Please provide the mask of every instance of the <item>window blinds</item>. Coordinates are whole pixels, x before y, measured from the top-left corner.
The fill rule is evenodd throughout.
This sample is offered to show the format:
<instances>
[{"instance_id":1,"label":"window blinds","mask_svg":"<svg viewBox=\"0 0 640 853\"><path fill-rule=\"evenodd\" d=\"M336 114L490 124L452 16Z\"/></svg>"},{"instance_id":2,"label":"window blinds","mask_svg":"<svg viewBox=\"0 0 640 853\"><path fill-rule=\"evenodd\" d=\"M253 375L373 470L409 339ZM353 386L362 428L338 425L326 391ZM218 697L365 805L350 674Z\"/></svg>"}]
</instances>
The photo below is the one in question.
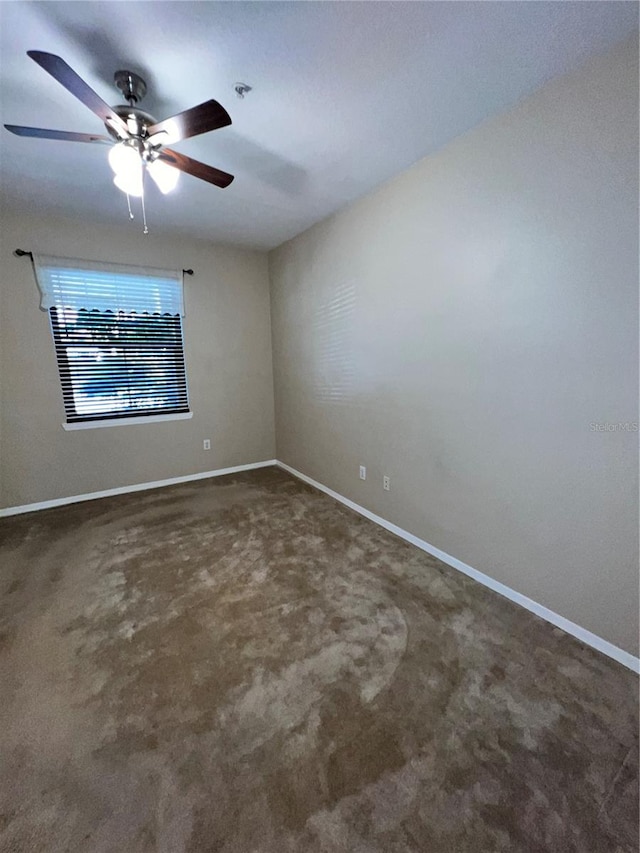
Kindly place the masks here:
<instances>
[{"instance_id":1,"label":"window blinds","mask_svg":"<svg viewBox=\"0 0 640 853\"><path fill-rule=\"evenodd\" d=\"M180 316L143 315L51 308L50 316L67 421L71 423L94 420L186 413L189 408Z\"/></svg>"},{"instance_id":2,"label":"window blinds","mask_svg":"<svg viewBox=\"0 0 640 853\"><path fill-rule=\"evenodd\" d=\"M133 313L164 314L184 316L182 272L103 263L99 262L35 255L34 262L38 286L41 294L40 308L47 311L54 307L63 309Z\"/></svg>"}]
</instances>

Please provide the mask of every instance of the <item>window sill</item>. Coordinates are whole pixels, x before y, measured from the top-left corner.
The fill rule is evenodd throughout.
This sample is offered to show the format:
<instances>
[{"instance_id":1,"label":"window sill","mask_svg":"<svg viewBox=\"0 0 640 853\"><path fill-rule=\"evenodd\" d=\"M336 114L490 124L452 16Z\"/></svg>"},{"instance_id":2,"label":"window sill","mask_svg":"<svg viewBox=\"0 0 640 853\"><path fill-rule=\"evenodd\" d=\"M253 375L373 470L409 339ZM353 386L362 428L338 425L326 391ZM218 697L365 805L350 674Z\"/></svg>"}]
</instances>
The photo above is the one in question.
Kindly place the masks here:
<instances>
[{"instance_id":1,"label":"window sill","mask_svg":"<svg viewBox=\"0 0 640 853\"><path fill-rule=\"evenodd\" d=\"M160 415L154 415L135 417L117 418L71 423L63 423L62 426L65 431L73 431L77 430L119 426L141 424L145 424L176 420L192 419L193 412Z\"/></svg>"}]
</instances>

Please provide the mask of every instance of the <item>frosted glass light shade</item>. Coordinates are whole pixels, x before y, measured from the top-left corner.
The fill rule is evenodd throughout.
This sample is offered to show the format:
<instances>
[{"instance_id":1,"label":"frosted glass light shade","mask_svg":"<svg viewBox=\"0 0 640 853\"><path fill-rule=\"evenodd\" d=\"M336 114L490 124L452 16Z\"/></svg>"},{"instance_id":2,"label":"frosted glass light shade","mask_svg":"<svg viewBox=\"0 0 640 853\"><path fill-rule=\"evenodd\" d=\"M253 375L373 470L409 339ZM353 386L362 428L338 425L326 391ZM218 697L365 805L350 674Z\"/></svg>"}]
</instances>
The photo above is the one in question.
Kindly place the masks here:
<instances>
[{"instance_id":1,"label":"frosted glass light shade","mask_svg":"<svg viewBox=\"0 0 640 853\"><path fill-rule=\"evenodd\" d=\"M143 195L142 164L140 163L137 176L134 172L117 174L112 180L117 188L131 196L140 197Z\"/></svg>"},{"instance_id":2,"label":"frosted glass light shade","mask_svg":"<svg viewBox=\"0 0 640 853\"><path fill-rule=\"evenodd\" d=\"M162 193L166 194L175 189L179 178L179 171L161 160L157 159L147 165L147 169L152 178Z\"/></svg>"},{"instance_id":3,"label":"frosted glass light shade","mask_svg":"<svg viewBox=\"0 0 640 853\"><path fill-rule=\"evenodd\" d=\"M122 191L131 196L141 197L143 193L143 165L141 157L137 149L126 142L120 142L111 148L108 155L109 164L115 173L114 184Z\"/></svg>"},{"instance_id":4,"label":"frosted glass light shade","mask_svg":"<svg viewBox=\"0 0 640 853\"><path fill-rule=\"evenodd\" d=\"M134 172L140 165L140 155L136 149L126 142L122 142L114 145L109 151L108 157L109 163L113 171L116 175L120 175L124 173Z\"/></svg>"}]
</instances>

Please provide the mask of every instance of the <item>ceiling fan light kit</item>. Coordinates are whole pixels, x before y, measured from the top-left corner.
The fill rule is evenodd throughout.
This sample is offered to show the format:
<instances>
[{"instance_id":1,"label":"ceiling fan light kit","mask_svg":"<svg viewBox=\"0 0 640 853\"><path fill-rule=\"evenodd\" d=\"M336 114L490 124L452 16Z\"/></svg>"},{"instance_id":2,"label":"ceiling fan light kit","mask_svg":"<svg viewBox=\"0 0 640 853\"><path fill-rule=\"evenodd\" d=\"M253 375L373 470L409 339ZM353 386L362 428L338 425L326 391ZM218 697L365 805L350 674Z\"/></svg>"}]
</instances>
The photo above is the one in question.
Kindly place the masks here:
<instances>
[{"instance_id":1,"label":"ceiling fan light kit","mask_svg":"<svg viewBox=\"0 0 640 853\"><path fill-rule=\"evenodd\" d=\"M159 159L155 159L147 162L147 170L157 186L163 194L168 194L176 187L179 177L179 171L175 168L171 166Z\"/></svg>"},{"instance_id":2,"label":"ceiling fan light kit","mask_svg":"<svg viewBox=\"0 0 640 853\"><path fill-rule=\"evenodd\" d=\"M113 184L126 194L130 218L133 218L128 197L141 197L144 228L144 234L148 233L144 203L144 177L147 172L164 195L176 189L180 170L222 188L229 186L234 176L165 147L169 143L173 143L232 124L231 119L224 107L212 99L160 122L137 106L147 92L146 82L138 75L126 69L115 71L114 82L128 103L109 106L58 56L40 51L27 51L28 55L103 121L109 136L26 127L5 124L5 128L18 136L112 145L107 158L114 173Z\"/></svg>"},{"instance_id":3,"label":"ceiling fan light kit","mask_svg":"<svg viewBox=\"0 0 640 853\"><path fill-rule=\"evenodd\" d=\"M128 141L119 142L110 149L108 157L109 163L115 174L113 181L116 187L123 191L128 195L136 197L141 197L143 193L143 163L140 153L135 146Z\"/></svg>"}]
</instances>

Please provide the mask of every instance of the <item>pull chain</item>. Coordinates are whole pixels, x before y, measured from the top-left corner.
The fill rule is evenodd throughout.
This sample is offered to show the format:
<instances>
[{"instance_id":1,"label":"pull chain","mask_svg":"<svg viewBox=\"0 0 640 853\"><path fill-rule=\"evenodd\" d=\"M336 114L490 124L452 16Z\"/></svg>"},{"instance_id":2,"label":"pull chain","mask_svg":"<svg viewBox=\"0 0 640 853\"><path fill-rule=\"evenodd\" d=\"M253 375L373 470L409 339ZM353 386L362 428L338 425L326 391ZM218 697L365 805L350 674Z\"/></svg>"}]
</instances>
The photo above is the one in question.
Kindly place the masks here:
<instances>
[{"instance_id":1,"label":"pull chain","mask_svg":"<svg viewBox=\"0 0 640 853\"><path fill-rule=\"evenodd\" d=\"M144 171L143 173L143 189L141 197L142 208L143 222L143 233L147 234L149 233L146 220L145 198L144 197Z\"/></svg>"}]
</instances>

